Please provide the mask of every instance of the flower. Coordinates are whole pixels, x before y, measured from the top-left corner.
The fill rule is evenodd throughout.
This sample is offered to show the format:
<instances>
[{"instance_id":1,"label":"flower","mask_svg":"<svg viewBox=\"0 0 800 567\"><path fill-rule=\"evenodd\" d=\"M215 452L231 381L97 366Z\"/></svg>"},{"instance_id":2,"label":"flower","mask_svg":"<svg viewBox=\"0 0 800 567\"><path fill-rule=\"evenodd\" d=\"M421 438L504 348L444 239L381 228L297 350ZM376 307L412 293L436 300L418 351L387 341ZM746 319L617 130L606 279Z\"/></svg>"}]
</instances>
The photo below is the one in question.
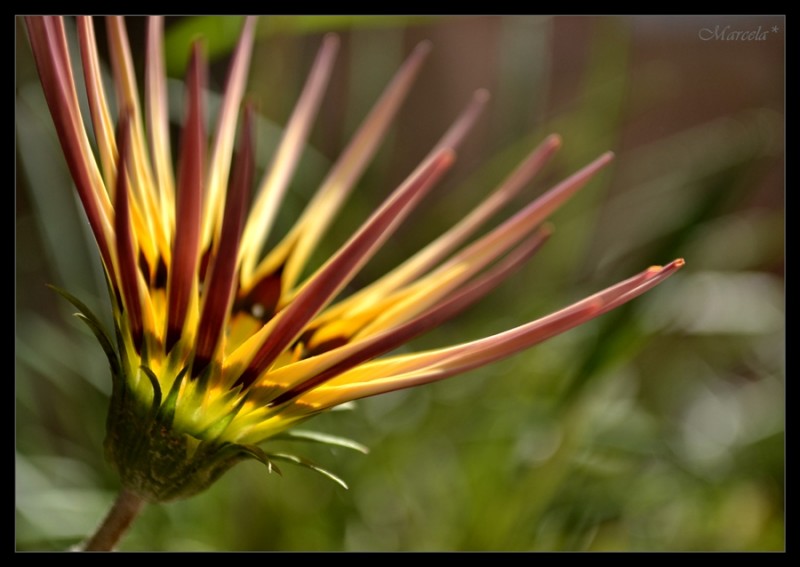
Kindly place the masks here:
<instances>
[{"instance_id":1,"label":"flower","mask_svg":"<svg viewBox=\"0 0 800 567\"><path fill-rule=\"evenodd\" d=\"M488 98L481 90L417 168L324 264L303 280L312 253L372 157L430 48L423 43L412 52L353 137L292 229L264 256L262 251L322 99L338 47L336 36L326 36L279 146L248 210L254 174L254 111L245 103L236 153L233 149L254 37L255 19L247 18L233 57L208 157L203 88L205 68L200 44L194 45L187 73L186 116L180 141L177 174L173 174L162 46L163 18L149 19L143 106L140 100L123 18L108 18L109 51L119 110L115 126L103 83L92 17L77 18L81 59L96 147L89 141L80 108L62 18L29 16L26 21L36 63L61 145L100 252L108 283L115 326L113 338L81 302L69 295L109 356L113 385L105 449L126 491L148 501L165 501L195 495L241 459L256 458L275 471L276 460L305 465L335 477L299 456L266 452L258 444L284 434L359 448L355 442L291 429L317 414L353 400L444 379L517 353L619 306L660 283L683 265L682 260L654 267L543 318L490 337L426 352L389 354L404 343L454 317L506 279L537 251L551 233L545 220L613 158L604 154L481 237L473 235L529 182L561 144L557 136L547 137L493 192L464 219L391 272L343 299L341 293L453 164L457 150Z\"/></svg>"}]
</instances>

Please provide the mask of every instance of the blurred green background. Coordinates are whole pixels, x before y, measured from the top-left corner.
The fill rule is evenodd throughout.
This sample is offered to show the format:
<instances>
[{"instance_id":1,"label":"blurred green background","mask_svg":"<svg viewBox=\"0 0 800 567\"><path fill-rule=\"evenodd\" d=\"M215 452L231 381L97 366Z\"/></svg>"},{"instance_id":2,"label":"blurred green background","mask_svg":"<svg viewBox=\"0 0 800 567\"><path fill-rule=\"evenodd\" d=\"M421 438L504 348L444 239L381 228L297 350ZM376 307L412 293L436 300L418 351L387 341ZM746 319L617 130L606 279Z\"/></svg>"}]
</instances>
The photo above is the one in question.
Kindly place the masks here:
<instances>
[{"instance_id":1,"label":"blurred green background","mask_svg":"<svg viewBox=\"0 0 800 567\"><path fill-rule=\"evenodd\" d=\"M353 284L353 289L391 268L458 220L549 132L561 133L564 148L512 210L609 148L618 154L613 166L554 217L557 232L528 266L468 313L411 344L416 350L478 338L539 317L649 266L684 256L688 266L663 285L627 306L511 359L435 385L361 401L353 411L329 413L310 423L316 429L353 438L371 448L369 456L310 445L301 452L347 480L349 492L310 471L285 467L283 478L271 476L255 461L237 466L207 492L188 501L147 507L119 548L123 550L782 550L784 546L784 105L784 19L780 17L262 17L248 87L259 108L259 168L264 168L301 87L323 33L336 30L343 44L303 165L287 196L277 232L286 230L397 67L418 41L431 39L435 48L378 155L325 240L317 260L330 254L426 153L478 87L488 87L493 98L448 177ZM107 302L95 246L82 218L36 75L24 27L18 19L16 45L16 543L19 550L66 549L93 531L119 489L102 451L110 379L102 350L46 283L61 285L107 317ZM181 116L181 83L188 42L202 32L212 59L211 90L219 94L240 18L167 18L167 40L172 112ZM765 32L755 41L702 39L724 29ZM132 43L143 47L144 20L127 20ZM140 81L144 48L133 49ZM97 22L100 45L105 49L104 26Z\"/></svg>"}]
</instances>

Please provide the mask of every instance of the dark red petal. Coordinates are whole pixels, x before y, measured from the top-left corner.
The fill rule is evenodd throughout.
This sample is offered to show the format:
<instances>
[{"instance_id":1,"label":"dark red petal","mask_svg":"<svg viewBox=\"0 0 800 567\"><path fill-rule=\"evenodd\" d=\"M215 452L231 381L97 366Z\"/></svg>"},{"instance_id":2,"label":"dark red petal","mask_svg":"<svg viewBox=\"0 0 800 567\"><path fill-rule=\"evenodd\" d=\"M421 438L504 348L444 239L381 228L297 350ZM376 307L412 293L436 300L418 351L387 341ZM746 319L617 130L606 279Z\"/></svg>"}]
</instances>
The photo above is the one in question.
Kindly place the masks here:
<instances>
[{"instance_id":1,"label":"dark red petal","mask_svg":"<svg viewBox=\"0 0 800 567\"><path fill-rule=\"evenodd\" d=\"M196 283L198 263L203 182L206 147L203 100L202 93L205 81L205 68L200 46L197 42L193 47L187 78L188 92L188 107L186 123L182 135L176 210L176 226L171 266L169 267L168 302L168 314L166 348L168 353L180 338L193 287Z\"/></svg>"},{"instance_id":2,"label":"dark red petal","mask_svg":"<svg viewBox=\"0 0 800 567\"><path fill-rule=\"evenodd\" d=\"M80 117L74 115L72 104L75 95L68 55L65 50L66 40L62 19L54 17L32 17L25 18L34 57L46 99L66 161L99 248L103 262L113 282L114 278L114 269L109 247L103 228L100 204L92 186L91 174L84 159L80 135L75 125L80 123Z\"/></svg>"},{"instance_id":3,"label":"dark red petal","mask_svg":"<svg viewBox=\"0 0 800 567\"><path fill-rule=\"evenodd\" d=\"M139 353L141 348L143 333L141 306L138 283L138 274L132 229L130 219L129 196L129 189L127 173L127 164L129 160L130 136L130 112L124 112L119 122L117 176L115 203L115 222L116 244L119 274L124 302L135 348Z\"/></svg>"},{"instance_id":4,"label":"dark red petal","mask_svg":"<svg viewBox=\"0 0 800 567\"><path fill-rule=\"evenodd\" d=\"M278 319L274 328L247 368L234 385L248 386L271 365L284 349L293 342L307 324L355 275L360 268L399 225L425 193L450 166L454 158L453 150L442 150L413 173L362 226L359 230L310 280L286 308L277 315Z\"/></svg>"},{"instance_id":5,"label":"dark red petal","mask_svg":"<svg viewBox=\"0 0 800 567\"><path fill-rule=\"evenodd\" d=\"M430 308L413 319L403 324L364 341L362 348L320 373L296 385L269 402L271 406L279 405L312 389L356 366L394 349L453 318L482 298L522 266L544 243L550 235L550 228L542 228L520 245L494 267L453 294L441 303Z\"/></svg>"},{"instance_id":6,"label":"dark red petal","mask_svg":"<svg viewBox=\"0 0 800 567\"><path fill-rule=\"evenodd\" d=\"M234 285L236 277L239 246L254 171L254 118L252 108L248 105L245 110L244 122L240 136L240 149L235 160L227 193L220 241L213 259L213 263L204 293L204 300L198 333L196 355L193 365L192 376L196 376L210 363L226 323L233 297Z\"/></svg>"}]
</instances>

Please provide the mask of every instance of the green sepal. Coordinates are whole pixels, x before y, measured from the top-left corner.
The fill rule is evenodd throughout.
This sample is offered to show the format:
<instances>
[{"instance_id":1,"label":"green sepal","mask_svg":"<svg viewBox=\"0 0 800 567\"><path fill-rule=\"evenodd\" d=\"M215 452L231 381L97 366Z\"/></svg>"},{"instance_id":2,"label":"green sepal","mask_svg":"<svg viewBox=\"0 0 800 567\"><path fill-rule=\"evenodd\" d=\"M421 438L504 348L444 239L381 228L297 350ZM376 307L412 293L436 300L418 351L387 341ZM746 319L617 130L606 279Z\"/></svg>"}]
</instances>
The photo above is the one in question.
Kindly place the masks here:
<instances>
[{"instance_id":1,"label":"green sepal","mask_svg":"<svg viewBox=\"0 0 800 567\"><path fill-rule=\"evenodd\" d=\"M198 437L205 439L217 439L227 428L245 404L247 399L246 397L243 397L234 407L231 411L227 412L225 416L205 429L198 433Z\"/></svg>"},{"instance_id":2,"label":"green sepal","mask_svg":"<svg viewBox=\"0 0 800 567\"><path fill-rule=\"evenodd\" d=\"M348 485L339 477L333 473L321 467L309 460L295 455L283 453L270 453L266 456L271 460L277 460L286 462L307 468L316 472L337 483L345 489L349 489Z\"/></svg>"},{"instance_id":3,"label":"green sepal","mask_svg":"<svg viewBox=\"0 0 800 567\"><path fill-rule=\"evenodd\" d=\"M87 325L94 335L107 357L112 373L114 377L119 376L120 368L120 363L117 354L107 336L104 335L104 330L98 326L96 322L82 313L76 313L73 315Z\"/></svg>"},{"instance_id":4,"label":"green sepal","mask_svg":"<svg viewBox=\"0 0 800 567\"><path fill-rule=\"evenodd\" d=\"M92 312L90 308L77 298L68 292L58 287L51 284L46 284L52 289L72 304L72 305L80 311L74 315L87 325L100 344L108 359L114 379L118 378L120 374L120 363L115 349L108 333L97 316Z\"/></svg>"},{"instance_id":5,"label":"green sepal","mask_svg":"<svg viewBox=\"0 0 800 567\"><path fill-rule=\"evenodd\" d=\"M259 447L255 445L247 445L235 444L234 447L238 448L241 453L251 458L260 462L266 466L270 474L275 473L282 477L283 474L279 467L270 459L268 454Z\"/></svg>"},{"instance_id":6,"label":"green sepal","mask_svg":"<svg viewBox=\"0 0 800 567\"><path fill-rule=\"evenodd\" d=\"M150 417L152 420L157 415L162 401L162 391L157 377L153 371L148 367L143 364L140 368L149 380L153 389L153 398L151 406Z\"/></svg>"},{"instance_id":7,"label":"green sepal","mask_svg":"<svg viewBox=\"0 0 800 567\"><path fill-rule=\"evenodd\" d=\"M369 448L362 444L351 439L309 430L290 430L276 435L270 439L275 440L302 441L317 443L347 448L365 454L369 454Z\"/></svg>"},{"instance_id":8,"label":"green sepal","mask_svg":"<svg viewBox=\"0 0 800 567\"><path fill-rule=\"evenodd\" d=\"M187 364L179 373L176 377L165 400L158 413L157 419L165 425L171 426L174 419L178 396L181 384L189 369Z\"/></svg>"}]
</instances>

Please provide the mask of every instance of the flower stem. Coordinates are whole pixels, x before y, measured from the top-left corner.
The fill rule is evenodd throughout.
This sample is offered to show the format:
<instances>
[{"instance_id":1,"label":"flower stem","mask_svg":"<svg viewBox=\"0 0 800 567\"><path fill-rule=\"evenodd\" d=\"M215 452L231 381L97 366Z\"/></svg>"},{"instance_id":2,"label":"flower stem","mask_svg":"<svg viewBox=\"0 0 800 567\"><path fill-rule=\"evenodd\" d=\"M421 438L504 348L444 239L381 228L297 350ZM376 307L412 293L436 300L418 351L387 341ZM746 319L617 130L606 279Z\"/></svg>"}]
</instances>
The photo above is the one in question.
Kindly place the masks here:
<instances>
[{"instance_id":1,"label":"flower stem","mask_svg":"<svg viewBox=\"0 0 800 567\"><path fill-rule=\"evenodd\" d=\"M111 509L96 531L81 547L81 551L110 551L116 546L120 539L143 508L144 500L137 495L123 488L120 492Z\"/></svg>"}]
</instances>

